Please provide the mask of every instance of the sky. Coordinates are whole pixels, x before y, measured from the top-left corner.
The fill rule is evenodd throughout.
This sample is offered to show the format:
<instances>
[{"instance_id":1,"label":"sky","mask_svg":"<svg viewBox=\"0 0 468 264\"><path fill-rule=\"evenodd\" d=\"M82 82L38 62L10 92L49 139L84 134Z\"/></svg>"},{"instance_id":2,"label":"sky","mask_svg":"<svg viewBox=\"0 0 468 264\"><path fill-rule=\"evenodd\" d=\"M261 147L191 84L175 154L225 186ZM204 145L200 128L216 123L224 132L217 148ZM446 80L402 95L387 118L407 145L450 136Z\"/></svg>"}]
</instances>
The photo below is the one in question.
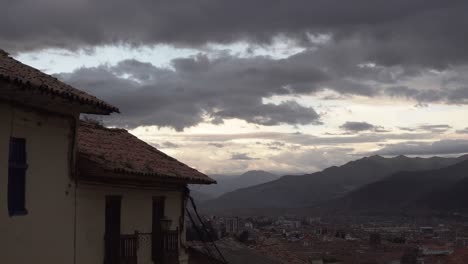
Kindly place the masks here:
<instances>
[{"instance_id":1,"label":"sky","mask_svg":"<svg viewBox=\"0 0 468 264\"><path fill-rule=\"evenodd\" d=\"M0 0L5 14L0 17L0 47L22 62L37 68L120 108L121 114L92 117L111 127L122 127L166 153L208 174L233 174L260 169L282 174L311 172L369 155L458 156L468 152L468 33L467 1L405 0L290 0L286 1L246 0L231 1L211 0L190 1L120 0L87 1L83 0L28 0L14 1Z\"/></svg>"}]
</instances>

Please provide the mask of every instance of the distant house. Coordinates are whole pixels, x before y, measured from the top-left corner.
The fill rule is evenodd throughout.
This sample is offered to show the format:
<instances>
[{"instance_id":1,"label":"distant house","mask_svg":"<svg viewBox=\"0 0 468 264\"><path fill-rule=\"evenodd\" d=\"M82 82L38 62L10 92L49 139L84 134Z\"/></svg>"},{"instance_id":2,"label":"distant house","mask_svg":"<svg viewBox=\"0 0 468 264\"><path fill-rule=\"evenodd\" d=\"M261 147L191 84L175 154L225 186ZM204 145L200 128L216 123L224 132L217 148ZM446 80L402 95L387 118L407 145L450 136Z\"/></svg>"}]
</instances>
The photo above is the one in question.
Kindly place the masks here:
<instances>
[{"instance_id":1,"label":"distant house","mask_svg":"<svg viewBox=\"0 0 468 264\"><path fill-rule=\"evenodd\" d=\"M313 237L308 234L306 234L302 239L302 246L304 247L308 247L312 245L313 243Z\"/></svg>"},{"instance_id":2,"label":"distant house","mask_svg":"<svg viewBox=\"0 0 468 264\"><path fill-rule=\"evenodd\" d=\"M436 255L434 256L447 255L445 256L451 255L454 251L452 247L446 245L426 244L419 247L419 249L423 256L427 256Z\"/></svg>"},{"instance_id":3,"label":"distant house","mask_svg":"<svg viewBox=\"0 0 468 264\"><path fill-rule=\"evenodd\" d=\"M33 263L115 264L119 263L188 263L185 242L184 212L187 195L187 184L214 184L212 179L166 155L122 129L108 129L94 123L79 121L80 113L105 115L120 111L116 107L61 82L54 78L15 60L0 49L0 263L16 264Z\"/></svg>"},{"instance_id":4,"label":"distant house","mask_svg":"<svg viewBox=\"0 0 468 264\"><path fill-rule=\"evenodd\" d=\"M237 217L230 217L226 219L226 230L225 230L227 234L237 234L239 230L239 218Z\"/></svg>"}]
</instances>

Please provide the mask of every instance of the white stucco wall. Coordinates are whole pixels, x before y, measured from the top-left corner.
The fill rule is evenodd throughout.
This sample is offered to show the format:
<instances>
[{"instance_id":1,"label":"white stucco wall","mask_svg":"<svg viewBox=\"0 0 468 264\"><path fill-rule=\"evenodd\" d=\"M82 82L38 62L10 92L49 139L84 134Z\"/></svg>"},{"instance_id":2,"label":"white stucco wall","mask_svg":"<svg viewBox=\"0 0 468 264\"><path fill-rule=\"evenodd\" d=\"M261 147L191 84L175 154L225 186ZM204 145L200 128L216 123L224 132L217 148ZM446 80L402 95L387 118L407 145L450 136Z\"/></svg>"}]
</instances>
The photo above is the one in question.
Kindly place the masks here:
<instances>
[{"instance_id":1,"label":"white stucco wall","mask_svg":"<svg viewBox=\"0 0 468 264\"><path fill-rule=\"evenodd\" d=\"M77 253L78 259L77 263L82 264L102 264L104 257L105 210L105 200L107 195L117 195L122 196L121 213L121 234L134 234L136 230L141 233L152 233L152 201L154 196L162 196L166 197L165 204L165 215L172 220L171 230L177 228L179 224L179 218L181 215L181 205L182 193L177 191L140 190L124 188L106 188L94 186L78 185L77 198ZM144 236L140 241L140 246L138 252L138 264L151 264L151 236ZM181 263L186 263L187 257L182 249ZM185 239L185 229L183 236Z\"/></svg>"},{"instance_id":2,"label":"white stucco wall","mask_svg":"<svg viewBox=\"0 0 468 264\"><path fill-rule=\"evenodd\" d=\"M69 189L69 154L71 131L71 121L66 118L44 114L40 114L34 111L22 109L0 102L0 262L11 264L38 263L73 263L73 194ZM29 166L26 173L26 207L28 215L9 217L7 201L9 136L26 138L27 162Z\"/></svg>"}]
</instances>

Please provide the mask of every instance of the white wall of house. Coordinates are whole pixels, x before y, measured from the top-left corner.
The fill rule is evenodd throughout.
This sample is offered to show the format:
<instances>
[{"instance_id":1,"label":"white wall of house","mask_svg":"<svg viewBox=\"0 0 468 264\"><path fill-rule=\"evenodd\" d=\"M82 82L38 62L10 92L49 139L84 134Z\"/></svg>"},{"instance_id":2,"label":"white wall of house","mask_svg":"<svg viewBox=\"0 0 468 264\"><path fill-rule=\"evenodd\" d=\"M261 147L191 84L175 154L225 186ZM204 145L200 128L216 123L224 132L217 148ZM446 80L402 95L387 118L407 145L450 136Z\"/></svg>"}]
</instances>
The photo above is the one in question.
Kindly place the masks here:
<instances>
[{"instance_id":1,"label":"white wall of house","mask_svg":"<svg viewBox=\"0 0 468 264\"><path fill-rule=\"evenodd\" d=\"M15 264L34 263L73 263L73 192L70 188L69 163L70 138L72 137L71 120L63 117L55 116L24 109L0 102L0 257L1 263ZM26 174L26 208L28 212L26 215L9 217L7 202L9 140L11 136L26 139L26 147L28 168Z\"/></svg>"},{"instance_id":2,"label":"white wall of house","mask_svg":"<svg viewBox=\"0 0 468 264\"><path fill-rule=\"evenodd\" d=\"M182 191L169 191L147 190L120 188L113 188L97 186L81 185L79 183L77 191L77 253L78 259L77 263L82 264L102 264L104 257L105 210L106 195L117 195L122 196L121 209L121 234L134 234L136 230L141 233L152 233L152 202L154 196L165 196L165 216L169 217L172 221L171 229L176 229L179 225L179 218L181 214ZM138 252L138 264L151 264L151 236L143 236L140 240L140 246ZM184 250L180 249L181 254L180 259L181 263L187 263L188 258ZM185 243L185 230L182 229L184 241Z\"/></svg>"}]
</instances>

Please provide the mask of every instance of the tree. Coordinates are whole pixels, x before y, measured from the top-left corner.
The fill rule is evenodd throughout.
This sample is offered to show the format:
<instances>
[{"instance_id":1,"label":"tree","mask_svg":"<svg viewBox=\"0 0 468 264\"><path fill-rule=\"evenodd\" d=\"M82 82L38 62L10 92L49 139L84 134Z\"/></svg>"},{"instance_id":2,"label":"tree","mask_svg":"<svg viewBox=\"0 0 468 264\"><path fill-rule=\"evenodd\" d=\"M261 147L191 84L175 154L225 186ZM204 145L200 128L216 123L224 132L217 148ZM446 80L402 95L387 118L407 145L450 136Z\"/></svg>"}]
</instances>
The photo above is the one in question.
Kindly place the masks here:
<instances>
[{"instance_id":1,"label":"tree","mask_svg":"<svg viewBox=\"0 0 468 264\"><path fill-rule=\"evenodd\" d=\"M381 235L377 233L374 233L370 234L369 242L371 246L379 246L381 243Z\"/></svg>"},{"instance_id":2,"label":"tree","mask_svg":"<svg viewBox=\"0 0 468 264\"><path fill-rule=\"evenodd\" d=\"M402 257L401 258L401 264L417 264L418 262L418 256L419 252L417 248L408 248L404 253Z\"/></svg>"},{"instance_id":3,"label":"tree","mask_svg":"<svg viewBox=\"0 0 468 264\"><path fill-rule=\"evenodd\" d=\"M247 231L243 231L239 236L238 240L242 243L247 243L249 238L249 232Z\"/></svg>"}]
</instances>

